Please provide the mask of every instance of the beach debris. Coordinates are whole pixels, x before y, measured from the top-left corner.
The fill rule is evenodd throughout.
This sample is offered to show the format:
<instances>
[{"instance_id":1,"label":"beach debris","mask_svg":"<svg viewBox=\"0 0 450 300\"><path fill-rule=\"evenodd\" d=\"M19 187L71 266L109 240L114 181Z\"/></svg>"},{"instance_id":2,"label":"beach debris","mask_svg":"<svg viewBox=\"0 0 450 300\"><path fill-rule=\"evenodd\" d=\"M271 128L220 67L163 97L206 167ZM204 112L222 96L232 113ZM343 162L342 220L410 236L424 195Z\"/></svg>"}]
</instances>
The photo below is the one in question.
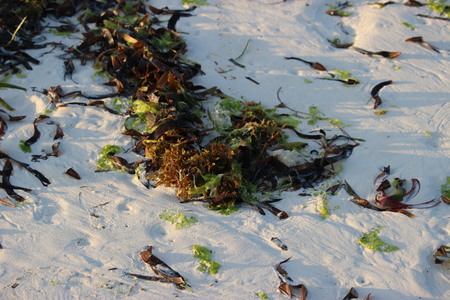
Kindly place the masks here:
<instances>
[{"instance_id":1,"label":"beach debris","mask_svg":"<svg viewBox=\"0 0 450 300\"><path fill-rule=\"evenodd\" d=\"M255 295L260 299L267 300L269 299L266 293L262 291L260 292L256 292ZM272 4L276 4L281 2L276 2L278 3L269 3ZM286 0L282 1L284 2Z\"/></svg>"},{"instance_id":2,"label":"beach debris","mask_svg":"<svg viewBox=\"0 0 450 300\"><path fill-rule=\"evenodd\" d=\"M346 295L342 300L349 300L353 299L358 298L358 294L355 288L351 287L349 291Z\"/></svg>"},{"instance_id":3,"label":"beach debris","mask_svg":"<svg viewBox=\"0 0 450 300\"><path fill-rule=\"evenodd\" d=\"M450 255L450 248L449 246L441 245L436 251L433 256L435 259L435 264L442 264L448 262L450 262L450 258L449 253Z\"/></svg>"},{"instance_id":4,"label":"beach debris","mask_svg":"<svg viewBox=\"0 0 450 300\"><path fill-rule=\"evenodd\" d=\"M62 139L63 139L64 135L63 131L59 124L55 124L56 128L55 134L53 140Z\"/></svg>"},{"instance_id":5,"label":"beach debris","mask_svg":"<svg viewBox=\"0 0 450 300\"><path fill-rule=\"evenodd\" d=\"M335 37L337 38L331 39L333 40L327 39L330 44L335 48L344 49L349 48L353 46L354 42L351 42L347 43L341 42L340 38L339 38Z\"/></svg>"},{"instance_id":6,"label":"beach debris","mask_svg":"<svg viewBox=\"0 0 450 300\"><path fill-rule=\"evenodd\" d=\"M275 245L281 249L281 250L286 251L288 250L288 247L283 243L281 241L278 237L272 237L271 240Z\"/></svg>"},{"instance_id":7,"label":"beach debris","mask_svg":"<svg viewBox=\"0 0 450 300\"><path fill-rule=\"evenodd\" d=\"M420 190L420 181L416 178L411 179L411 187L409 191L406 191L405 186L406 180L395 178L391 181L386 180L388 174L384 171L378 175L375 181L375 185L379 184L376 190L376 197L375 204L383 208L400 209L409 209L418 208L416 209L432 208L440 203L437 199L433 199L422 203L414 204L406 204L402 202L415 197ZM428 206L422 206L428 204Z\"/></svg>"},{"instance_id":8,"label":"beach debris","mask_svg":"<svg viewBox=\"0 0 450 300\"><path fill-rule=\"evenodd\" d=\"M376 109L382 102L381 98L379 97L379 93L382 88L393 83L392 79L387 81L384 81L378 84L373 87L370 93L371 97L369 101L372 99L374 99L374 107L372 108Z\"/></svg>"},{"instance_id":9,"label":"beach debris","mask_svg":"<svg viewBox=\"0 0 450 300\"><path fill-rule=\"evenodd\" d=\"M13 202L7 197L2 197L4 198L0 198L0 203L3 205L10 207L16 207L16 204Z\"/></svg>"},{"instance_id":10,"label":"beach debris","mask_svg":"<svg viewBox=\"0 0 450 300\"><path fill-rule=\"evenodd\" d=\"M37 142L41 135L41 134L37 127L37 123L38 123L42 120L49 118L49 116L43 115L39 115L38 118L37 116L33 122L34 133L33 133L32 137L31 137L23 142L24 147L29 147L33 144Z\"/></svg>"},{"instance_id":11,"label":"beach debris","mask_svg":"<svg viewBox=\"0 0 450 300\"><path fill-rule=\"evenodd\" d=\"M146 250L140 252L141 259L147 264L151 266L152 271L159 276L150 276L140 275L132 273L126 273L126 274L140 279L154 281L162 282L171 283L175 284L178 289L183 289L187 286L185 279L177 272L153 254L152 253L152 246L148 246Z\"/></svg>"},{"instance_id":12,"label":"beach debris","mask_svg":"<svg viewBox=\"0 0 450 300\"><path fill-rule=\"evenodd\" d=\"M221 266L220 264L212 260L211 261L211 257L212 251L211 250L203 246L198 245L194 245L193 244L192 249L194 253L194 258L200 259L199 260L200 264L199 269L202 273L206 271L210 274L217 274Z\"/></svg>"},{"instance_id":13,"label":"beach debris","mask_svg":"<svg viewBox=\"0 0 450 300\"><path fill-rule=\"evenodd\" d=\"M366 4L371 5L378 7L376 8L380 8L380 9L385 7L389 5L395 4L399 4L397 2L391 1L388 1L384 2L370 2Z\"/></svg>"},{"instance_id":14,"label":"beach debris","mask_svg":"<svg viewBox=\"0 0 450 300\"><path fill-rule=\"evenodd\" d=\"M19 195L15 192L13 187L10 182L10 177L13 169L11 161L7 158L6 160L3 167L2 174L2 187L10 197L19 202L25 201L25 198Z\"/></svg>"},{"instance_id":15,"label":"beach debris","mask_svg":"<svg viewBox=\"0 0 450 300\"><path fill-rule=\"evenodd\" d=\"M383 227L384 226L378 226L373 230L366 233L363 233L361 237L358 241L360 244L369 249L374 251L385 252L391 252L399 250L400 248L396 246L387 243L381 240L378 234Z\"/></svg>"},{"instance_id":16,"label":"beach debris","mask_svg":"<svg viewBox=\"0 0 450 300\"><path fill-rule=\"evenodd\" d=\"M286 60L297 60L307 64L312 68L319 71L327 71L327 69L321 64L317 62L313 62L307 61L297 57L285 57Z\"/></svg>"},{"instance_id":17,"label":"beach debris","mask_svg":"<svg viewBox=\"0 0 450 300\"><path fill-rule=\"evenodd\" d=\"M168 209L165 209L159 216L160 219L167 221L175 225L175 229L179 230L183 228L184 227L190 227L194 224L198 222L198 221L195 217L191 216L187 216L184 214L180 212L174 212Z\"/></svg>"},{"instance_id":18,"label":"beach debris","mask_svg":"<svg viewBox=\"0 0 450 300\"><path fill-rule=\"evenodd\" d=\"M327 73L332 77L325 77L319 78L317 79L326 80L338 81L348 85L356 85L360 83L360 81L352 76L352 73L349 72L344 70L338 69L332 69L331 72Z\"/></svg>"},{"instance_id":19,"label":"beach debris","mask_svg":"<svg viewBox=\"0 0 450 300\"><path fill-rule=\"evenodd\" d=\"M106 145L99 150L99 155L101 155L97 163L96 172L105 172L113 170L118 171L125 171L131 174L135 174L135 170L136 166L134 164L130 163L125 159L115 155L121 153L125 151L124 149L119 146L113 145Z\"/></svg>"},{"instance_id":20,"label":"beach debris","mask_svg":"<svg viewBox=\"0 0 450 300\"><path fill-rule=\"evenodd\" d=\"M448 177L447 178L447 182L442 185L441 186L441 198L443 202L450 205L450 176Z\"/></svg>"},{"instance_id":21,"label":"beach debris","mask_svg":"<svg viewBox=\"0 0 450 300\"><path fill-rule=\"evenodd\" d=\"M250 45L251 39L248 39L246 44L243 50L240 55L235 58L230 58L229 61L233 63L235 65L241 68L245 68L245 65L243 65L237 62L237 60L238 60L244 55L247 50L249 45Z\"/></svg>"},{"instance_id":22,"label":"beach debris","mask_svg":"<svg viewBox=\"0 0 450 300\"><path fill-rule=\"evenodd\" d=\"M401 52L380 51L375 52L366 50L358 47L352 47L354 50L364 55L379 57L390 58L388 59L393 59L401 55Z\"/></svg>"},{"instance_id":23,"label":"beach debris","mask_svg":"<svg viewBox=\"0 0 450 300\"><path fill-rule=\"evenodd\" d=\"M36 170L32 168L27 164L17 160L13 158L4 152L0 150L0 159L6 158L18 164L29 172L37 178L39 179L42 185L47 186L51 183L50 182L43 174Z\"/></svg>"},{"instance_id":24,"label":"beach debris","mask_svg":"<svg viewBox=\"0 0 450 300\"><path fill-rule=\"evenodd\" d=\"M344 1L346 2L339 3L336 5L331 4L327 4L327 5L329 9L325 11L327 12L326 13L332 16L346 17L352 15L352 12L345 11L346 8L352 7L352 6L348 1Z\"/></svg>"},{"instance_id":25,"label":"beach debris","mask_svg":"<svg viewBox=\"0 0 450 300\"><path fill-rule=\"evenodd\" d=\"M302 300L306 300L306 299L308 292L307 288L304 284L292 285L283 281L281 281L278 287L278 291L282 294L289 297L289 298L296 297L296 299Z\"/></svg>"},{"instance_id":26,"label":"beach debris","mask_svg":"<svg viewBox=\"0 0 450 300\"><path fill-rule=\"evenodd\" d=\"M64 173L78 180L81 180L81 178L79 174L72 168L70 168Z\"/></svg>"},{"instance_id":27,"label":"beach debris","mask_svg":"<svg viewBox=\"0 0 450 300\"><path fill-rule=\"evenodd\" d=\"M440 52L437 48L426 42L425 42L421 36L415 36L417 37L412 37L405 40L405 42L411 42L419 44L426 48L434 51L438 53L440 53Z\"/></svg>"},{"instance_id":28,"label":"beach debris","mask_svg":"<svg viewBox=\"0 0 450 300\"><path fill-rule=\"evenodd\" d=\"M289 281L293 282L293 280L289 277L287 272L280 266L284 263L288 262L291 258L292 257L289 257L276 265L275 268L279 275Z\"/></svg>"},{"instance_id":29,"label":"beach debris","mask_svg":"<svg viewBox=\"0 0 450 300\"><path fill-rule=\"evenodd\" d=\"M425 4L415 0L409 0L404 3L405 6L416 7L421 7L427 5Z\"/></svg>"},{"instance_id":30,"label":"beach debris","mask_svg":"<svg viewBox=\"0 0 450 300\"><path fill-rule=\"evenodd\" d=\"M8 126L5 120L0 115L0 139L2 138L6 131L8 127ZM19 121L25 118L27 116L12 116L7 113L2 109L0 109L0 113L4 113L5 114L9 117L9 121Z\"/></svg>"},{"instance_id":31,"label":"beach debris","mask_svg":"<svg viewBox=\"0 0 450 300\"><path fill-rule=\"evenodd\" d=\"M260 85L260 83L252 78L248 76L245 76L246 79L258 85Z\"/></svg>"},{"instance_id":32,"label":"beach debris","mask_svg":"<svg viewBox=\"0 0 450 300\"><path fill-rule=\"evenodd\" d=\"M374 205L370 202L367 200L360 197L353 189L348 183L346 180L342 185L348 194L354 198L349 200L350 201L364 208L382 212L388 211L393 212L401 213L411 218L415 217L415 215L406 210L402 209L384 208Z\"/></svg>"},{"instance_id":33,"label":"beach debris","mask_svg":"<svg viewBox=\"0 0 450 300\"><path fill-rule=\"evenodd\" d=\"M450 18L445 17L433 16L421 14L416 14L416 16L424 18L435 19L435 20L450 21Z\"/></svg>"}]
</instances>

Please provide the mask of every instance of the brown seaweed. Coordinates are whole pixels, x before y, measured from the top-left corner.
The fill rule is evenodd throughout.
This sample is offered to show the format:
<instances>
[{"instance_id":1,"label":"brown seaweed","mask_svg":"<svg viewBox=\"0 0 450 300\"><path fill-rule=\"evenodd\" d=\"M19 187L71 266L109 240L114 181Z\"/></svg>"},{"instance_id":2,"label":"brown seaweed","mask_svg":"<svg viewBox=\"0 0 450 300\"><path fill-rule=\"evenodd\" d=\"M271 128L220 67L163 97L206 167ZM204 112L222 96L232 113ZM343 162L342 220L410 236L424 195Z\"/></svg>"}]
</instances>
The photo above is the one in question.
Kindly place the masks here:
<instances>
[{"instance_id":1,"label":"brown seaweed","mask_svg":"<svg viewBox=\"0 0 450 300\"><path fill-rule=\"evenodd\" d=\"M401 55L401 52L380 51L375 52L366 50L358 47L351 47L355 50L360 53L364 55L387 58L392 59L393 59Z\"/></svg>"},{"instance_id":2,"label":"brown seaweed","mask_svg":"<svg viewBox=\"0 0 450 300\"><path fill-rule=\"evenodd\" d=\"M183 289L186 284L185 279L177 272L157 257L152 254L152 246L148 246L146 250L140 252L141 259L150 266L153 272L158 275L166 281L162 282L169 282L175 284L179 289Z\"/></svg>"},{"instance_id":3,"label":"brown seaweed","mask_svg":"<svg viewBox=\"0 0 450 300\"><path fill-rule=\"evenodd\" d=\"M358 298L358 294L354 288L352 286L347 294L342 300L349 300L353 299Z\"/></svg>"},{"instance_id":4,"label":"brown seaweed","mask_svg":"<svg viewBox=\"0 0 450 300\"><path fill-rule=\"evenodd\" d=\"M441 52L437 49L437 48L426 42L425 42L421 36L415 36L417 37L412 37L405 40L405 42L411 42L419 44L426 48L436 52L439 53Z\"/></svg>"},{"instance_id":5,"label":"brown seaweed","mask_svg":"<svg viewBox=\"0 0 450 300\"><path fill-rule=\"evenodd\" d=\"M81 180L81 178L79 174L72 168L70 168L64 173L78 180Z\"/></svg>"},{"instance_id":6,"label":"brown seaweed","mask_svg":"<svg viewBox=\"0 0 450 300\"><path fill-rule=\"evenodd\" d=\"M313 62L307 61L297 57L285 57L286 60L297 60L307 64L312 68L319 71L327 71L327 69L321 64L317 62Z\"/></svg>"},{"instance_id":7,"label":"brown seaweed","mask_svg":"<svg viewBox=\"0 0 450 300\"><path fill-rule=\"evenodd\" d=\"M287 262L292 258L290 257L286 259L277 264L275 268L276 268L276 270L280 276L292 282L293 280L289 277L287 272L280 266L283 264Z\"/></svg>"},{"instance_id":8,"label":"brown seaweed","mask_svg":"<svg viewBox=\"0 0 450 300\"><path fill-rule=\"evenodd\" d=\"M2 186L8 195L15 200L19 202L25 201L25 198L19 195L15 192L13 187L10 182L10 178L13 168L10 160L6 158L3 169L2 174Z\"/></svg>"},{"instance_id":9,"label":"brown seaweed","mask_svg":"<svg viewBox=\"0 0 450 300\"><path fill-rule=\"evenodd\" d=\"M374 99L374 107L372 108L376 109L382 102L381 98L379 96L379 91L384 87L393 83L392 79L387 81L385 81L378 84L373 87L370 93L371 97L371 99Z\"/></svg>"}]
</instances>

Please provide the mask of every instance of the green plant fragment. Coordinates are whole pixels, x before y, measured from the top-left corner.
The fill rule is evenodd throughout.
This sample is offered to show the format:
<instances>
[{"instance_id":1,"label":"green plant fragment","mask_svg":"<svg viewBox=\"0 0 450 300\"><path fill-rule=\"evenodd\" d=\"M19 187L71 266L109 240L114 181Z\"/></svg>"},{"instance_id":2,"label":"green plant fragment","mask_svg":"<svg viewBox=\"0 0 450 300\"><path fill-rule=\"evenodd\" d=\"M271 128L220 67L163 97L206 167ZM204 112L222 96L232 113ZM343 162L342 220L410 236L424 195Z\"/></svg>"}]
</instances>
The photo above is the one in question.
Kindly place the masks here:
<instances>
[{"instance_id":1,"label":"green plant fragment","mask_svg":"<svg viewBox=\"0 0 450 300\"><path fill-rule=\"evenodd\" d=\"M195 5L199 6L208 5L210 4L206 1L208 0L182 0L182 4L185 5Z\"/></svg>"},{"instance_id":2,"label":"green plant fragment","mask_svg":"<svg viewBox=\"0 0 450 300\"><path fill-rule=\"evenodd\" d=\"M439 13L439 14L443 14L447 16L448 17L450 17L450 5L447 4L447 0L427 0L426 3L428 8Z\"/></svg>"},{"instance_id":3,"label":"green plant fragment","mask_svg":"<svg viewBox=\"0 0 450 300\"><path fill-rule=\"evenodd\" d=\"M401 24L408 28L412 30L416 30L416 27L415 27L407 22L406 21L402 21L404 22L401 22Z\"/></svg>"},{"instance_id":4,"label":"green plant fragment","mask_svg":"<svg viewBox=\"0 0 450 300\"><path fill-rule=\"evenodd\" d=\"M194 224L198 222L198 221L195 217L191 216L187 216L182 213L178 212L173 212L169 210L164 210L159 216L160 219L170 222L175 225L175 229L179 230L183 228L184 227L191 227L193 223Z\"/></svg>"},{"instance_id":5,"label":"green plant fragment","mask_svg":"<svg viewBox=\"0 0 450 300\"><path fill-rule=\"evenodd\" d=\"M378 226L373 230L369 232L362 234L361 238L358 241L360 244L369 249L374 251L385 252L392 252L400 249L399 247L389 244L381 240L378 234L382 228L382 226Z\"/></svg>"},{"instance_id":6,"label":"green plant fragment","mask_svg":"<svg viewBox=\"0 0 450 300\"><path fill-rule=\"evenodd\" d=\"M194 258L196 258L200 260L200 265L199 270L202 272L208 271L211 274L217 274L219 269L220 269L221 265L216 262L211 260L211 257L212 251L205 247L198 245L194 245L193 244L192 249L194 253Z\"/></svg>"},{"instance_id":7,"label":"green plant fragment","mask_svg":"<svg viewBox=\"0 0 450 300\"><path fill-rule=\"evenodd\" d=\"M19 144L19 148L25 153L32 153L32 149L30 145L25 145L26 140L20 140Z\"/></svg>"},{"instance_id":8,"label":"green plant fragment","mask_svg":"<svg viewBox=\"0 0 450 300\"><path fill-rule=\"evenodd\" d=\"M375 109L374 114L380 116L380 115L384 115L389 111L387 110L376 110Z\"/></svg>"},{"instance_id":9,"label":"green plant fragment","mask_svg":"<svg viewBox=\"0 0 450 300\"><path fill-rule=\"evenodd\" d=\"M66 31L60 31L52 29L50 29L49 32L57 36L66 37L68 37L72 35L72 32Z\"/></svg>"},{"instance_id":10,"label":"green plant fragment","mask_svg":"<svg viewBox=\"0 0 450 300\"><path fill-rule=\"evenodd\" d=\"M303 79L304 83L309 84L310 84L314 82L308 79L305 78Z\"/></svg>"},{"instance_id":11,"label":"green plant fragment","mask_svg":"<svg viewBox=\"0 0 450 300\"><path fill-rule=\"evenodd\" d=\"M402 66L397 65L393 65L392 69L393 67L393 70L397 71L402 69Z\"/></svg>"},{"instance_id":12,"label":"green plant fragment","mask_svg":"<svg viewBox=\"0 0 450 300\"><path fill-rule=\"evenodd\" d=\"M442 185L441 186L441 195L450 199L450 176L447 177L447 182Z\"/></svg>"},{"instance_id":13,"label":"green plant fragment","mask_svg":"<svg viewBox=\"0 0 450 300\"><path fill-rule=\"evenodd\" d=\"M1 105L10 111L14 111L15 109L8 104L4 99L0 97L0 105Z\"/></svg>"},{"instance_id":14,"label":"green plant fragment","mask_svg":"<svg viewBox=\"0 0 450 300\"><path fill-rule=\"evenodd\" d=\"M113 170L122 171L121 169L117 169L112 158L108 155L111 154L118 154L124 152L124 149L119 146L113 145L106 145L99 150L99 155L102 155L101 156L98 161L97 166L97 170Z\"/></svg>"},{"instance_id":15,"label":"green plant fragment","mask_svg":"<svg viewBox=\"0 0 450 300\"><path fill-rule=\"evenodd\" d=\"M428 131L423 131L426 136L430 136L431 138L432 134Z\"/></svg>"},{"instance_id":16,"label":"green plant fragment","mask_svg":"<svg viewBox=\"0 0 450 300\"><path fill-rule=\"evenodd\" d=\"M254 294L258 297L260 298L258 299L265 299L265 300L269 299L265 292L258 292Z\"/></svg>"}]
</instances>

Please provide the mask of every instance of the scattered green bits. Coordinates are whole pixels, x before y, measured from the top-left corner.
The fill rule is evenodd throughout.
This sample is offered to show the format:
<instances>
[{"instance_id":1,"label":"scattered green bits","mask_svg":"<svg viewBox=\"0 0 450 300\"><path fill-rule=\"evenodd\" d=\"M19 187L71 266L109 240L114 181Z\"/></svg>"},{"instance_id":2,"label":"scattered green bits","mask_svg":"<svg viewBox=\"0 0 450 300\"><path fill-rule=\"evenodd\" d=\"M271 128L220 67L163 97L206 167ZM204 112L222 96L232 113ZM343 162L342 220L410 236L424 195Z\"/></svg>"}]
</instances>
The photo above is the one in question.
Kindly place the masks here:
<instances>
[{"instance_id":1,"label":"scattered green bits","mask_svg":"<svg viewBox=\"0 0 450 300\"><path fill-rule=\"evenodd\" d=\"M200 260L200 265L199 269L202 273L206 271L211 274L217 274L218 270L220 269L221 265L216 262L211 260L211 255L212 251L205 247L198 245L194 245L193 244L192 249L194 253L194 258L196 258Z\"/></svg>"},{"instance_id":2,"label":"scattered green bits","mask_svg":"<svg viewBox=\"0 0 450 300\"><path fill-rule=\"evenodd\" d=\"M258 292L254 294L260 298L258 299L269 299L265 292Z\"/></svg>"},{"instance_id":3,"label":"scattered green bits","mask_svg":"<svg viewBox=\"0 0 450 300\"><path fill-rule=\"evenodd\" d=\"M417 30L415 29L417 28L412 25L404 21L405 22L401 22L401 24L408 28L412 30Z\"/></svg>"},{"instance_id":4,"label":"scattered green bits","mask_svg":"<svg viewBox=\"0 0 450 300\"><path fill-rule=\"evenodd\" d=\"M32 153L32 149L31 146L25 144L26 141L24 140L20 140L19 144L19 148L25 153Z\"/></svg>"},{"instance_id":5,"label":"scattered green bits","mask_svg":"<svg viewBox=\"0 0 450 300\"><path fill-rule=\"evenodd\" d=\"M303 79L304 83L309 84L310 84L314 82L306 78L304 78L304 81Z\"/></svg>"},{"instance_id":6,"label":"scattered green bits","mask_svg":"<svg viewBox=\"0 0 450 300\"><path fill-rule=\"evenodd\" d=\"M441 194L442 196L447 198L450 199L450 176L447 177L447 182L442 185L441 186Z\"/></svg>"},{"instance_id":7,"label":"scattered green bits","mask_svg":"<svg viewBox=\"0 0 450 300\"><path fill-rule=\"evenodd\" d=\"M380 115L384 115L389 111L387 110L376 110L375 109L374 114L380 116Z\"/></svg>"},{"instance_id":8,"label":"scattered green bits","mask_svg":"<svg viewBox=\"0 0 450 300\"><path fill-rule=\"evenodd\" d=\"M200 6L204 5L208 5L210 4L206 1L208 0L182 0L182 4L185 5L192 5L190 4Z\"/></svg>"},{"instance_id":9,"label":"scattered green bits","mask_svg":"<svg viewBox=\"0 0 450 300\"><path fill-rule=\"evenodd\" d=\"M198 222L198 221L195 217L191 216L187 216L182 213L178 212L173 212L169 210L164 210L159 216L160 219L170 222L175 225L175 229L179 230L183 228L184 227L191 227L193 223L194 224Z\"/></svg>"},{"instance_id":10,"label":"scattered green bits","mask_svg":"<svg viewBox=\"0 0 450 300\"><path fill-rule=\"evenodd\" d=\"M362 234L361 238L358 241L360 244L369 249L374 251L385 252L392 252L400 249L399 247L389 244L381 240L378 234L382 228L382 226L378 226L373 230L369 232Z\"/></svg>"},{"instance_id":11,"label":"scattered green bits","mask_svg":"<svg viewBox=\"0 0 450 300\"><path fill-rule=\"evenodd\" d=\"M98 161L97 166L97 170L109 170L111 169L118 170L115 166L113 159L109 156L110 153L114 154L118 154L124 152L124 149L119 146L113 145L106 145L100 149L99 154L101 156Z\"/></svg>"}]
</instances>

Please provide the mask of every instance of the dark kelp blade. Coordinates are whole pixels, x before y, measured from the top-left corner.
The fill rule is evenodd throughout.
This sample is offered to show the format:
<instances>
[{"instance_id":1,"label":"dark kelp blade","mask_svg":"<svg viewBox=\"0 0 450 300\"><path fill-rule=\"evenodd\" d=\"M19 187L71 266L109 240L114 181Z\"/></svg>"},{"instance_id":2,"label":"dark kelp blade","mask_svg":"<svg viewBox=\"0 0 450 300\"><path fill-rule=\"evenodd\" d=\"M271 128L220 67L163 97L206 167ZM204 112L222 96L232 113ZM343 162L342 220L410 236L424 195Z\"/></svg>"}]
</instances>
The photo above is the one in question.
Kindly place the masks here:
<instances>
[{"instance_id":1,"label":"dark kelp blade","mask_svg":"<svg viewBox=\"0 0 450 300\"><path fill-rule=\"evenodd\" d=\"M154 273L163 277L170 282L179 285L185 285L186 283L183 277L178 273L157 257L152 254L152 246L148 246L146 251L140 252L141 258L145 263L149 264Z\"/></svg>"},{"instance_id":2,"label":"dark kelp blade","mask_svg":"<svg viewBox=\"0 0 450 300\"><path fill-rule=\"evenodd\" d=\"M285 57L285 59L290 60L297 60L307 64L312 68L319 71L327 71L327 69L321 64L317 62L313 62L307 61L297 57Z\"/></svg>"},{"instance_id":3,"label":"dark kelp blade","mask_svg":"<svg viewBox=\"0 0 450 300\"><path fill-rule=\"evenodd\" d=\"M64 135L62 128L61 129L60 124L59 126L57 123L56 128L55 134L53 139L55 140L57 139L61 139L65 136Z\"/></svg>"},{"instance_id":4,"label":"dark kelp blade","mask_svg":"<svg viewBox=\"0 0 450 300\"><path fill-rule=\"evenodd\" d=\"M5 162L2 173L2 181L3 187L8 195L15 200L19 202L25 201L25 198L19 195L14 191L13 187L10 183L10 177L13 169L11 161L8 158Z\"/></svg>"},{"instance_id":5,"label":"dark kelp blade","mask_svg":"<svg viewBox=\"0 0 450 300\"><path fill-rule=\"evenodd\" d=\"M18 164L24 168L32 174L37 178L39 179L41 183L45 186L47 186L51 183L43 174L36 170L32 168L27 164L17 160L11 157L7 154L4 152L0 150L0 158L7 158L13 161Z\"/></svg>"},{"instance_id":6,"label":"dark kelp blade","mask_svg":"<svg viewBox=\"0 0 450 300\"><path fill-rule=\"evenodd\" d=\"M349 300L353 299L358 298L358 294L354 288L352 286L347 294L342 300Z\"/></svg>"},{"instance_id":7,"label":"dark kelp blade","mask_svg":"<svg viewBox=\"0 0 450 300\"><path fill-rule=\"evenodd\" d=\"M371 99L374 99L374 109L376 109L380 104L381 106L382 101L378 94L379 94L379 91L384 87L393 83L392 79L387 81L385 81L378 84L373 87L370 94L371 94Z\"/></svg>"}]
</instances>

